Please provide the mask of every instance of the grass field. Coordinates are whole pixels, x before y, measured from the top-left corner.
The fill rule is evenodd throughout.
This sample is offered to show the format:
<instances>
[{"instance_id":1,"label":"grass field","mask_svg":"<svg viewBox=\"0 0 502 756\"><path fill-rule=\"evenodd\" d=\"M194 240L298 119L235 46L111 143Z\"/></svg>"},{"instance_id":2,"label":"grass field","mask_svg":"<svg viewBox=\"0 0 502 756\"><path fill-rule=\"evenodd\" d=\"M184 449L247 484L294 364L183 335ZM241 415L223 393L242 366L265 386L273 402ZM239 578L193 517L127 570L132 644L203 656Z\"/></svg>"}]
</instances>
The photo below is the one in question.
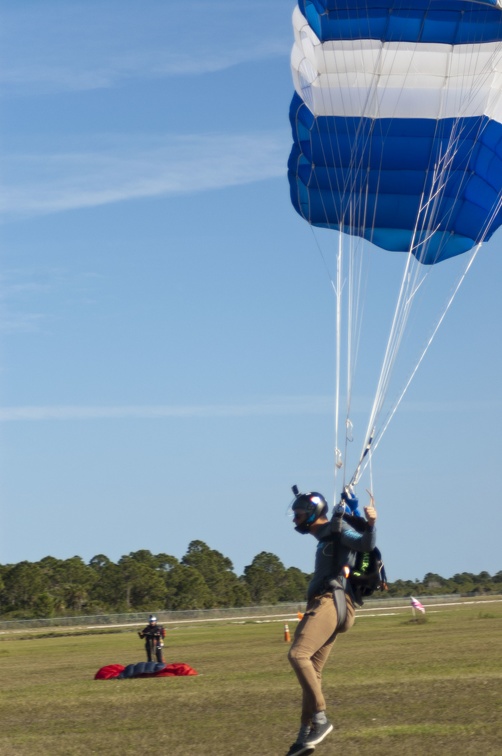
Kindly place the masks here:
<instances>
[{"instance_id":1,"label":"grass field","mask_svg":"<svg viewBox=\"0 0 502 756\"><path fill-rule=\"evenodd\" d=\"M265 754L283 756L294 739L299 722L300 689L288 664L282 622L168 627L166 661L186 662L200 673L197 677L96 681L92 678L100 667L113 663L125 664L144 660L143 646L134 631L52 636L0 636L1 705L0 755L31 754L44 755L161 753L170 756ZM388 616L359 617L353 630L338 639L324 674L324 688L335 730L316 750L316 755L457 754L502 755L502 602L430 609L423 624L410 621L411 614L402 612Z\"/></svg>"}]
</instances>

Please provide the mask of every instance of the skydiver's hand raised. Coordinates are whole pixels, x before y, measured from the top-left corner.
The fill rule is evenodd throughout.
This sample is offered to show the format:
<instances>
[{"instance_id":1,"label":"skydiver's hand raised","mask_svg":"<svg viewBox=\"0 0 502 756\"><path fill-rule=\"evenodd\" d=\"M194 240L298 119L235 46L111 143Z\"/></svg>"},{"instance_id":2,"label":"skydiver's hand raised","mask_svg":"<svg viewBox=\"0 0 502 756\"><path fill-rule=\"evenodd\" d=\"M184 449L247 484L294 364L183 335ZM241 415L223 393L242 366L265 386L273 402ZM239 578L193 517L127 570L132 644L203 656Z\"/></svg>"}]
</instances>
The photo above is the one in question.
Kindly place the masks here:
<instances>
[{"instance_id":1,"label":"skydiver's hand raised","mask_svg":"<svg viewBox=\"0 0 502 756\"><path fill-rule=\"evenodd\" d=\"M370 526L373 526L377 518L377 512L372 503L370 506L364 507L364 511L365 515L367 521Z\"/></svg>"}]
</instances>

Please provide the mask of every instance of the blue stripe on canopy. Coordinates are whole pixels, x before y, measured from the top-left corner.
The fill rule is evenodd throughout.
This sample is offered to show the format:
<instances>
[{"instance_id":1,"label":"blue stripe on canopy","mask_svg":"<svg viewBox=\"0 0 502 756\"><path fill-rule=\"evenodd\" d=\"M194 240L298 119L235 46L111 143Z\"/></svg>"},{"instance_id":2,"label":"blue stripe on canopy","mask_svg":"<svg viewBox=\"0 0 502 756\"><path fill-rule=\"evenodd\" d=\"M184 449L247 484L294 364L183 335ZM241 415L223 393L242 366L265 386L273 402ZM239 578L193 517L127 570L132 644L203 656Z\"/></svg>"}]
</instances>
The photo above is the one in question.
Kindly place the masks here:
<instances>
[{"instance_id":1,"label":"blue stripe on canopy","mask_svg":"<svg viewBox=\"0 0 502 756\"><path fill-rule=\"evenodd\" d=\"M291 103L290 114L294 142L288 166L292 203L301 216L313 225L337 229L363 237L388 250L407 252L413 243L415 257L425 264L431 264L465 252L483 239L488 239L502 222L502 210L491 216L500 195L502 171L502 125L483 116L457 119L379 119L338 117L315 117L296 93ZM434 194L434 166L442 155L447 154L454 135L456 147L447 171L440 176L441 189L434 202L421 211L424 199Z\"/></svg>"},{"instance_id":2,"label":"blue stripe on canopy","mask_svg":"<svg viewBox=\"0 0 502 756\"><path fill-rule=\"evenodd\" d=\"M298 5L309 24L321 41L336 40L374 39L397 42L401 41L454 44L469 44L502 40L501 12L494 0L482 2L471 2L467 0L384 0L299 0Z\"/></svg>"}]
</instances>

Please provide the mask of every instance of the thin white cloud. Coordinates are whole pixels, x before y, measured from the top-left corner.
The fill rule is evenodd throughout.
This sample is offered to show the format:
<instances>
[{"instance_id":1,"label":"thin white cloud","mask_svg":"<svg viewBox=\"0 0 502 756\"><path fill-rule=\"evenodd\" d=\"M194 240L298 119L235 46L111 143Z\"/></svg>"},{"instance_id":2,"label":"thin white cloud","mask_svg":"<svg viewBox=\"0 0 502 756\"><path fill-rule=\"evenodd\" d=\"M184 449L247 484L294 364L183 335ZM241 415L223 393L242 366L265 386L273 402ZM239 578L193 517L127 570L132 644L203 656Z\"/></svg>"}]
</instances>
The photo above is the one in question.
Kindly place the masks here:
<instances>
[{"instance_id":1,"label":"thin white cloud","mask_svg":"<svg viewBox=\"0 0 502 756\"><path fill-rule=\"evenodd\" d=\"M76 277L64 268L39 265L23 268L7 268L0 273L0 334L13 334L43 332L47 333L53 318L50 305L61 291L65 291L65 298L71 301L85 304L93 301L93 284L98 277L92 272L83 273Z\"/></svg>"},{"instance_id":2,"label":"thin white cloud","mask_svg":"<svg viewBox=\"0 0 502 756\"><path fill-rule=\"evenodd\" d=\"M284 415L325 415L333 412L333 398L329 396L293 396L289 397L273 397L257 402L233 404L195 405L139 405L93 406L70 405L26 406L0 407L0 422L72 421L141 419L160 419L223 418ZM452 413L489 410L496 406L500 407L500 402L478 400L467 403L461 402L415 402L402 405L401 412L409 412Z\"/></svg>"},{"instance_id":3,"label":"thin white cloud","mask_svg":"<svg viewBox=\"0 0 502 756\"><path fill-rule=\"evenodd\" d=\"M3 163L3 185L0 191L0 213L4 219L54 213L134 199L193 193L240 185L282 176L285 172L284 162L286 133L222 134L154 137L150 135L140 140L132 138L96 139L94 146L87 151L72 151L4 156Z\"/></svg>"},{"instance_id":4,"label":"thin white cloud","mask_svg":"<svg viewBox=\"0 0 502 756\"><path fill-rule=\"evenodd\" d=\"M63 92L108 88L119 85L123 80L177 76L198 75L225 69L243 63L288 55L290 46L287 3L275 9L275 17L281 21L274 32L271 9L267 6L265 23L263 7L233 1L206 4L185 2L170 5L158 0L139 6L136 2L112 2L106 2L32 4L31 8L15 7L2 13L3 32L0 72L0 88L9 93L19 94Z\"/></svg>"},{"instance_id":5,"label":"thin white cloud","mask_svg":"<svg viewBox=\"0 0 502 756\"><path fill-rule=\"evenodd\" d=\"M39 332L41 327L45 320L45 316L39 313L3 313L0 322L0 333L7 334L32 333Z\"/></svg>"},{"instance_id":6,"label":"thin white cloud","mask_svg":"<svg viewBox=\"0 0 502 756\"><path fill-rule=\"evenodd\" d=\"M169 405L157 405L149 406L139 405L117 406L26 406L0 408L0 422L71 420L97 420L190 418L225 417L235 417L267 415L324 414L332 408L332 400L327 397L280 397L255 403L227 405L189 405L185 406Z\"/></svg>"},{"instance_id":7,"label":"thin white cloud","mask_svg":"<svg viewBox=\"0 0 502 756\"><path fill-rule=\"evenodd\" d=\"M285 57L289 52L286 46L272 41L265 41L260 43L213 51L200 55L183 53L175 54L164 51L133 52L128 50L118 54L108 61L83 61L79 65L62 62L34 61L32 65L20 64L0 68L0 89L7 93L30 94L48 94L56 92L71 92L112 88L131 78L141 79L203 75L218 72L245 63L251 63L275 57Z\"/></svg>"}]
</instances>

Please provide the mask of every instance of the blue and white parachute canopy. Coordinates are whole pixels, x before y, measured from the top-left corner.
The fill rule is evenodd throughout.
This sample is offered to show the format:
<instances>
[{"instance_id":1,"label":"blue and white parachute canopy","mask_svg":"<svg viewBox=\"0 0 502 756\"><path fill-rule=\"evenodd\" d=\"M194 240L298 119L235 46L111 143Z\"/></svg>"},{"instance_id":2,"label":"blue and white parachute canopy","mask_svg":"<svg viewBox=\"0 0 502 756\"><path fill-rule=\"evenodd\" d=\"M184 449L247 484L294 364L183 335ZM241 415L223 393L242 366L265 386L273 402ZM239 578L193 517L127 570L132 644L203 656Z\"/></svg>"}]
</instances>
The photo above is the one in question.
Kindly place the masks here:
<instances>
[{"instance_id":1,"label":"blue and white parachute canopy","mask_svg":"<svg viewBox=\"0 0 502 756\"><path fill-rule=\"evenodd\" d=\"M291 199L296 211L313 226L337 230L341 234L316 234L316 242L333 236L330 255L322 256L336 297L335 380L335 476L344 475L343 483L356 485L371 463L372 456L405 394L480 247L502 223L502 0L301 0L293 13L294 40L291 63L295 92L290 109L293 143L288 165ZM367 344L375 355L384 312L395 301L388 333L359 454L351 461L351 448L359 430L353 422L354 396L367 405L375 360L366 358L362 391L357 382L356 365L359 347ZM430 293L440 293L436 282L451 274L460 275L438 317ZM402 265L401 285L392 289L392 274ZM419 341L409 336L423 325ZM385 255L382 250L406 253L402 255ZM362 327L367 315L369 338ZM438 269L432 264L452 258ZM418 359L411 353L420 343ZM346 408L340 407L345 393Z\"/></svg>"},{"instance_id":2,"label":"blue and white parachute canopy","mask_svg":"<svg viewBox=\"0 0 502 756\"><path fill-rule=\"evenodd\" d=\"M294 141L288 166L292 204L311 225L335 229L366 239L381 248L412 253L421 263L432 264L460 254L488 239L502 222L502 10L496 2L461 0L299 0L293 15L295 39L291 60L295 92L289 111Z\"/></svg>"}]
</instances>

